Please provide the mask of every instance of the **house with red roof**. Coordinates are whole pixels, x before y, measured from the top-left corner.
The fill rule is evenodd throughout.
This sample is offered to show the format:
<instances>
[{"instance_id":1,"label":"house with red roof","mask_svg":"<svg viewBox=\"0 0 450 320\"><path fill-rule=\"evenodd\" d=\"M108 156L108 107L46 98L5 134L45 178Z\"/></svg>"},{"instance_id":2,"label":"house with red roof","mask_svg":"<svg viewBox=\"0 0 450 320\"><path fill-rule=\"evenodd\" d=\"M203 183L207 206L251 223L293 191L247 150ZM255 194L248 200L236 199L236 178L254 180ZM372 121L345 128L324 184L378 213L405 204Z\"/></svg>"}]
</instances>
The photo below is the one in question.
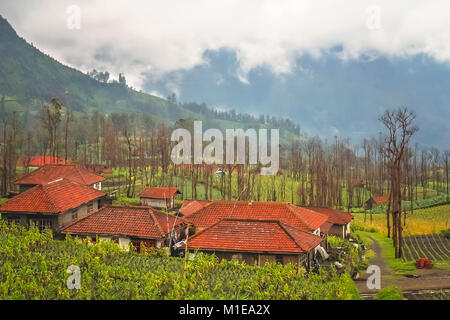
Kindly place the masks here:
<instances>
[{"instance_id":1,"label":"house with red roof","mask_svg":"<svg viewBox=\"0 0 450 320\"><path fill-rule=\"evenodd\" d=\"M8 224L15 223L27 226L31 223L35 224L41 231L46 228L52 229L55 233L59 233L62 228L73 222L86 216L90 213L98 210L101 200L106 194L98 190L92 188L84 184L80 184L71 180L62 178L56 180L36 185L19 194L0 205L0 212L2 217Z\"/></svg>"},{"instance_id":2,"label":"house with red roof","mask_svg":"<svg viewBox=\"0 0 450 320\"><path fill-rule=\"evenodd\" d=\"M372 197L368 199L365 203L366 205L366 209L372 210L370 209L372 209L374 205L383 205L388 203L389 199L389 194L384 194L386 195Z\"/></svg>"},{"instance_id":3,"label":"house with red roof","mask_svg":"<svg viewBox=\"0 0 450 320\"><path fill-rule=\"evenodd\" d=\"M236 201L230 201L222 200L206 202L198 202L200 201L191 202L185 200L182 207L184 213L183 217L194 225L198 231L206 228L214 224L223 219L250 219L279 221L295 227L303 231L320 235L320 227L329 220L326 215L313 211L307 208L300 207L284 202L270 202Z\"/></svg>"},{"instance_id":4,"label":"house with red roof","mask_svg":"<svg viewBox=\"0 0 450 320\"><path fill-rule=\"evenodd\" d=\"M212 203L214 201L206 200L184 200L182 205L178 212L179 216L186 217L208 205Z\"/></svg>"},{"instance_id":5,"label":"house with red roof","mask_svg":"<svg viewBox=\"0 0 450 320\"><path fill-rule=\"evenodd\" d=\"M218 256L221 259L243 261L247 264L252 265L256 264L261 266L269 262L278 262L282 264L286 264L291 263L309 268L313 257L314 251L323 241L321 237L299 229L277 220L228 219L222 219L201 231L190 238L188 242L188 251L200 251Z\"/></svg>"},{"instance_id":6,"label":"house with red roof","mask_svg":"<svg viewBox=\"0 0 450 320\"><path fill-rule=\"evenodd\" d=\"M181 193L178 188L174 187L147 187L143 189L139 195L140 199L140 204L144 206L149 206L160 209L163 208L170 209L174 207L175 205L176 196Z\"/></svg>"},{"instance_id":7,"label":"house with red roof","mask_svg":"<svg viewBox=\"0 0 450 320\"><path fill-rule=\"evenodd\" d=\"M316 251L322 251L318 248L326 239L327 233L331 226L327 215L305 208L282 202L224 201L207 201L185 200L179 214L194 226L195 234L188 242L188 247L207 252L214 252L224 258L236 259L252 264L256 261L259 265L267 261L278 261L284 263L288 261L302 264L309 267L316 255ZM277 230L282 233L284 238L296 235L296 251L285 252L271 249L278 240L270 230ZM250 233L258 236L260 242L265 244L267 250L252 248L250 235L232 240L233 245L227 240L230 236L228 228L237 236L241 227L244 234ZM199 242L206 243L212 239L217 239L216 245L200 245ZM312 247L308 245L310 239L315 239L319 242L314 242ZM238 242L247 248L245 250L237 246ZM302 261L296 261L297 257ZM264 222L271 222L265 225ZM283 254L287 255L283 259Z\"/></svg>"},{"instance_id":8,"label":"house with red roof","mask_svg":"<svg viewBox=\"0 0 450 320\"><path fill-rule=\"evenodd\" d=\"M327 231L326 228L327 227L321 228L321 233L326 231L328 235L332 235L337 236L341 238L347 238L350 234L350 224L353 219L353 215L349 213L334 209L323 207L309 207L310 210L314 211L327 216L328 218L327 226L329 227Z\"/></svg>"},{"instance_id":9,"label":"house with red roof","mask_svg":"<svg viewBox=\"0 0 450 320\"><path fill-rule=\"evenodd\" d=\"M105 180L105 178L81 166L75 165L65 165L52 164L43 166L20 178L15 181L15 184L19 186L20 193L37 185L42 185L55 180L62 178L81 184L86 185L98 190L101 190L101 182Z\"/></svg>"},{"instance_id":10,"label":"house with red roof","mask_svg":"<svg viewBox=\"0 0 450 320\"><path fill-rule=\"evenodd\" d=\"M20 157L17 163L19 166L28 167L40 167L44 166L48 164L59 164L61 165L70 164L70 160L61 157L46 155L37 155L39 156L25 157Z\"/></svg>"},{"instance_id":11,"label":"house with red roof","mask_svg":"<svg viewBox=\"0 0 450 320\"><path fill-rule=\"evenodd\" d=\"M159 211L149 207L129 206L105 206L99 210L63 228L62 233L82 237L87 237L95 241L96 237L100 240L114 241L123 248L128 250L130 243L134 245L139 253L142 242L146 247L161 248L177 242L184 236L187 224L182 218Z\"/></svg>"}]
</instances>

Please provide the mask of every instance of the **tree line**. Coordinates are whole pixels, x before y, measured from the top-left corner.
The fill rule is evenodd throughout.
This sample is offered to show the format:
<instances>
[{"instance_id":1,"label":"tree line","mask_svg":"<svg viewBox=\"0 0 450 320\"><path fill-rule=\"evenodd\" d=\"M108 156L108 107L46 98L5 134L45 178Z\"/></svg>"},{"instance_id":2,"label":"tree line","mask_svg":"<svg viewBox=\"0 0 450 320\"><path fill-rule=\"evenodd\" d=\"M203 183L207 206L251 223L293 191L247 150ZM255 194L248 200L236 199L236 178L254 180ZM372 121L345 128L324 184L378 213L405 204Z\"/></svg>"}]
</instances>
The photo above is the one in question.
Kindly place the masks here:
<instances>
[{"instance_id":1,"label":"tree line","mask_svg":"<svg viewBox=\"0 0 450 320\"><path fill-rule=\"evenodd\" d=\"M259 200L266 201L286 201L305 206L324 206L342 208L349 211L366 206L365 202L371 197L388 195L387 216L388 236L398 239L407 216L414 210L414 201L437 195L444 195L449 202L449 151L442 151L434 147L422 147L417 144L412 144L410 139L417 130L414 113L405 108L388 111L380 118L380 126L385 126L385 133L375 137L366 138L359 144L351 144L350 140L336 137L331 143L316 137L302 136L280 147L280 172L275 176L260 176L259 165L173 165L170 159L171 148L176 143L170 141L171 131L178 127L193 129L193 119L180 119L172 124L161 122L144 113L120 113L102 114L95 111L90 114L80 114L63 105L57 98L43 104L38 116L27 118L19 111L7 111L2 100L0 140L0 192L2 196L13 190L19 162L27 170L27 164L34 155L49 155L85 165L104 165L110 168L121 168L125 175L126 196L131 198L137 196L136 185L160 185L189 184L193 199L213 199L214 193L223 199ZM204 186L204 194L198 194L198 185ZM226 173L234 174L216 174L219 167ZM410 202L409 208L401 205L405 200ZM155 180L162 173L163 179Z\"/></svg>"}]
</instances>

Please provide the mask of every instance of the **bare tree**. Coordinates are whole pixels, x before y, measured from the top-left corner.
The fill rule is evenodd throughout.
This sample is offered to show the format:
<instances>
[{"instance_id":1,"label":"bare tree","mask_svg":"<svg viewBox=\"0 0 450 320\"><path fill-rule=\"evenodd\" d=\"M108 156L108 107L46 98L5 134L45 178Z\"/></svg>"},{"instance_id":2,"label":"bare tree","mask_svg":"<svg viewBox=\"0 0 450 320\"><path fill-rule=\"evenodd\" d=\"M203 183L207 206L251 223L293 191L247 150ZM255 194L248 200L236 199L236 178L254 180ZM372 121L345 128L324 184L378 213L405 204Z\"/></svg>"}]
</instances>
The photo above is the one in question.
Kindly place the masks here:
<instances>
[{"instance_id":1,"label":"bare tree","mask_svg":"<svg viewBox=\"0 0 450 320\"><path fill-rule=\"evenodd\" d=\"M49 142L50 154L51 158L56 156L57 132L58 126L61 120L61 116L62 104L58 99L54 98L48 103L44 103L42 109L41 114L41 118L44 128L47 129Z\"/></svg>"},{"instance_id":2,"label":"bare tree","mask_svg":"<svg viewBox=\"0 0 450 320\"><path fill-rule=\"evenodd\" d=\"M394 244L395 254L396 259L402 257L402 232L401 217L402 209L401 198L402 200L401 189L402 176L401 169L401 162L411 137L419 129L412 124L416 116L414 112L409 110L405 107L393 111L387 110L379 120L385 125L388 130L388 134L385 138L385 149L388 156L388 165L390 170L391 184L391 196L393 225L392 236Z\"/></svg>"}]
</instances>

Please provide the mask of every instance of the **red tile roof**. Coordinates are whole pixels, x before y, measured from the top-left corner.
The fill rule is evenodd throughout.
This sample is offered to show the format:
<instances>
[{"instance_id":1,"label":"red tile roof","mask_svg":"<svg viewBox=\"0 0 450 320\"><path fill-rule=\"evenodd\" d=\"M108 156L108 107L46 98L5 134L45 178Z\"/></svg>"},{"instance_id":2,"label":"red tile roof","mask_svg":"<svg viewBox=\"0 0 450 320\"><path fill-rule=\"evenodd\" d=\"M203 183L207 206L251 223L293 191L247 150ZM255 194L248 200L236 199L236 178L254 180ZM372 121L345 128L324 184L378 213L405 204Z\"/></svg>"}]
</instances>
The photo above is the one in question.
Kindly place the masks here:
<instances>
[{"instance_id":1,"label":"red tile roof","mask_svg":"<svg viewBox=\"0 0 450 320\"><path fill-rule=\"evenodd\" d=\"M378 205L384 204L388 202L389 198L389 194L381 196L373 197L374 202Z\"/></svg>"},{"instance_id":2,"label":"red tile roof","mask_svg":"<svg viewBox=\"0 0 450 320\"><path fill-rule=\"evenodd\" d=\"M253 219L279 221L290 225L305 231L310 231L315 230L321 226L328 219L327 216L310 210L306 208L299 207L283 202L267 202L227 201L213 201L212 203L189 215L185 218L195 226L205 228L210 226L223 219Z\"/></svg>"},{"instance_id":3,"label":"red tile roof","mask_svg":"<svg viewBox=\"0 0 450 320\"><path fill-rule=\"evenodd\" d=\"M95 235L119 235L136 237L144 239L160 239L165 238L167 234L171 232L173 227L178 226L184 222L181 218L161 212L149 207L137 206L130 207L120 206L106 206L84 218L62 229L62 233L72 234Z\"/></svg>"},{"instance_id":4,"label":"red tile roof","mask_svg":"<svg viewBox=\"0 0 450 320\"><path fill-rule=\"evenodd\" d=\"M280 221L256 220L224 219L193 236L188 242L188 248L215 251L231 251L283 253L298 253L307 252L321 243L324 239L306 232L301 231L294 227L278 222Z\"/></svg>"},{"instance_id":5,"label":"red tile roof","mask_svg":"<svg viewBox=\"0 0 450 320\"><path fill-rule=\"evenodd\" d=\"M198 211L204 207L212 203L212 201L189 200L184 200L182 206L179 211L184 217L186 217Z\"/></svg>"},{"instance_id":6,"label":"red tile roof","mask_svg":"<svg viewBox=\"0 0 450 320\"><path fill-rule=\"evenodd\" d=\"M329 231L333 225L333 223L329 221L327 221L322 225L320 227L320 231L321 233L328 234Z\"/></svg>"},{"instance_id":7,"label":"red tile roof","mask_svg":"<svg viewBox=\"0 0 450 320\"><path fill-rule=\"evenodd\" d=\"M74 165L46 165L41 167L22 177L15 181L15 184L35 185L49 183L47 182L53 181L60 178L64 178L78 183L80 184L91 185L101 181L105 180L105 178L90 171L83 167Z\"/></svg>"},{"instance_id":8,"label":"red tile roof","mask_svg":"<svg viewBox=\"0 0 450 320\"><path fill-rule=\"evenodd\" d=\"M342 211L329 208L321 207L308 207L313 211L315 211L325 215L328 216L328 222L329 220L332 224L343 225L347 224L352 221L353 217L350 213L347 213Z\"/></svg>"},{"instance_id":9,"label":"red tile roof","mask_svg":"<svg viewBox=\"0 0 450 320\"><path fill-rule=\"evenodd\" d=\"M69 164L71 160L65 160L65 158L46 155L37 155L39 156L34 156L30 158L24 157L20 157L17 163L20 166L24 166L39 167L43 166L47 164Z\"/></svg>"},{"instance_id":10,"label":"red tile roof","mask_svg":"<svg viewBox=\"0 0 450 320\"><path fill-rule=\"evenodd\" d=\"M147 198L162 199L168 199L175 195L174 194L178 192L179 194L179 189L175 187L148 187L141 191L142 192L138 195L141 197Z\"/></svg>"},{"instance_id":11,"label":"red tile roof","mask_svg":"<svg viewBox=\"0 0 450 320\"><path fill-rule=\"evenodd\" d=\"M24 212L39 213L52 213L57 214L79 206L92 200L97 199L105 195L105 193L94 189L88 186L76 183L67 179L59 179L43 185L38 185L31 188L0 205L0 211L5 212L16 212L20 213Z\"/></svg>"}]
</instances>

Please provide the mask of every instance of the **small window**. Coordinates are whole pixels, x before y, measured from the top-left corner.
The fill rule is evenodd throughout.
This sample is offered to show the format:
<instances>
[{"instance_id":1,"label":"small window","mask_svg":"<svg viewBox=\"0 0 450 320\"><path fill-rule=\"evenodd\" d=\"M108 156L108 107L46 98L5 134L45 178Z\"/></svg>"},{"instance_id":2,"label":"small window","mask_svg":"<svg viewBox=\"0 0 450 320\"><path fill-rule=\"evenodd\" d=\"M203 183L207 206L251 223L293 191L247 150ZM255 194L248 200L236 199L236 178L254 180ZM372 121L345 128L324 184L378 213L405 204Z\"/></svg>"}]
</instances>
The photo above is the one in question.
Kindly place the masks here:
<instances>
[{"instance_id":1,"label":"small window","mask_svg":"<svg viewBox=\"0 0 450 320\"><path fill-rule=\"evenodd\" d=\"M93 207L93 202L90 202L88 205L88 213L91 213L92 212L94 208Z\"/></svg>"},{"instance_id":2,"label":"small window","mask_svg":"<svg viewBox=\"0 0 450 320\"><path fill-rule=\"evenodd\" d=\"M20 218L7 218L6 220L6 224L9 226L13 225L11 224L19 225L20 223Z\"/></svg>"},{"instance_id":3,"label":"small window","mask_svg":"<svg viewBox=\"0 0 450 320\"><path fill-rule=\"evenodd\" d=\"M281 255L276 255L276 262L282 264L283 264L283 256Z\"/></svg>"},{"instance_id":4,"label":"small window","mask_svg":"<svg viewBox=\"0 0 450 320\"><path fill-rule=\"evenodd\" d=\"M78 211L74 211L73 213L72 211L72 221L74 221L78 219Z\"/></svg>"},{"instance_id":5,"label":"small window","mask_svg":"<svg viewBox=\"0 0 450 320\"><path fill-rule=\"evenodd\" d=\"M32 220L31 220L33 224L37 226L40 232L42 232L46 229L51 229L52 227L52 220L50 219L34 219Z\"/></svg>"}]
</instances>

